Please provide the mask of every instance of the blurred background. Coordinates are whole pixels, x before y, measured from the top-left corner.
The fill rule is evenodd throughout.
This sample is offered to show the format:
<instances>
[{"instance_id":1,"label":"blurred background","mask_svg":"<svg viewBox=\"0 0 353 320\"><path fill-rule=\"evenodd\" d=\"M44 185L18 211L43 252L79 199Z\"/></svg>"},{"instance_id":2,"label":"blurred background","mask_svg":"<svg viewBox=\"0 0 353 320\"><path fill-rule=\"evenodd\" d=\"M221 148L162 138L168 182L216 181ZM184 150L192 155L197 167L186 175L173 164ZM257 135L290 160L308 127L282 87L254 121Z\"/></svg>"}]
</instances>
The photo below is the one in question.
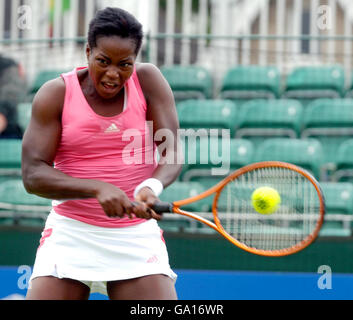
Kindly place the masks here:
<instances>
[{"instance_id":1,"label":"blurred background","mask_svg":"<svg viewBox=\"0 0 353 320\"><path fill-rule=\"evenodd\" d=\"M352 229L353 225L353 93L352 77L353 1L347 0L0 0L0 299L23 299L41 234L51 202L26 193L21 182L21 138L30 118L32 97L44 83L75 67L86 65L85 48L88 25L97 10L109 6L121 7L134 14L144 26L145 39L138 61L157 64L174 91L181 128L229 129L231 140L230 153L226 160L232 170L256 161L279 160L294 163L310 171L320 181L327 203L325 223L316 242L303 251L291 256L277 258L261 257L243 251L233 246L212 231L196 222L168 215L161 223L169 251L171 264L178 274L177 288L181 299L353 299ZM205 164L201 157L209 158L209 148L201 148L205 141L201 138L195 141L197 148L185 148L186 160L197 152L195 163L185 163L180 179L162 193L161 199L171 201L195 195L211 186L223 177L211 175L212 163ZM185 209L206 213L211 211L212 198ZM97 294L91 299L102 299Z\"/></svg>"}]
</instances>

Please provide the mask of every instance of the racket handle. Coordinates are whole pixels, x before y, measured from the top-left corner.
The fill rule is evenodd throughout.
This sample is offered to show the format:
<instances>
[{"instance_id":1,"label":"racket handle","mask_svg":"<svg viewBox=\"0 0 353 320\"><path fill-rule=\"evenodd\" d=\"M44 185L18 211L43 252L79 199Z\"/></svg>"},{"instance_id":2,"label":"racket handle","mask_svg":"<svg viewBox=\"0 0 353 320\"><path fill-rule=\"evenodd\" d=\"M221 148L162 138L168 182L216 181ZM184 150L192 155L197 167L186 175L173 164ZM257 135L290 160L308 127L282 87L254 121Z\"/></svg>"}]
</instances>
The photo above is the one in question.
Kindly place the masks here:
<instances>
[{"instance_id":1,"label":"racket handle","mask_svg":"<svg viewBox=\"0 0 353 320\"><path fill-rule=\"evenodd\" d=\"M151 208L158 214L168 213L172 213L173 211L173 204L168 202L156 202Z\"/></svg>"}]
</instances>

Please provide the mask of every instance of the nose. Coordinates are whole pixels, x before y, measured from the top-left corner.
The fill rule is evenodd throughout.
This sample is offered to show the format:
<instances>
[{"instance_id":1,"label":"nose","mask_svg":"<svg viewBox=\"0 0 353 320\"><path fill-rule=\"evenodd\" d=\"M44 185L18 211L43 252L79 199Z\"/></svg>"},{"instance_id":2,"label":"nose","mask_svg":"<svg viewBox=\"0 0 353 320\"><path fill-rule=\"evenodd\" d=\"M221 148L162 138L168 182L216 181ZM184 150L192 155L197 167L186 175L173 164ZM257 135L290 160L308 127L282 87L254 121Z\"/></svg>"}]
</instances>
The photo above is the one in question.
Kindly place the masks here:
<instances>
[{"instance_id":1,"label":"nose","mask_svg":"<svg viewBox=\"0 0 353 320\"><path fill-rule=\"evenodd\" d=\"M106 72L106 76L110 78L111 79L115 79L119 78L119 72L118 68L117 68L114 66L110 66Z\"/></svg>"}]
</instances>

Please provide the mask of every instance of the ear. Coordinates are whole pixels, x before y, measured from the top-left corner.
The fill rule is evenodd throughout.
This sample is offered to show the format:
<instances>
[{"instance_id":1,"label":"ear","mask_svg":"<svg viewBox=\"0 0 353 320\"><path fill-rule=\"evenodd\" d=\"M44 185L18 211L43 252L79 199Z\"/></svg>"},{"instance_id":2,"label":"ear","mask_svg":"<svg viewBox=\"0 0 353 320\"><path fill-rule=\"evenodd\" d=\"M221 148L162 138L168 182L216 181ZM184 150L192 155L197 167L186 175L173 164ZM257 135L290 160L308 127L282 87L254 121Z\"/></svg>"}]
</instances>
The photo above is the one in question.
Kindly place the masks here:
<instances>
[{"instance_id":1,"label":"ear","mask_svg":"<svg viewBox=\"0 0 353 320\"><path fill-rule=\"evenodd\" d=\"M88 61L91 53L91 47L90 49L89 44L86 44L86 56Z\"/></svg>"}]
</instances>

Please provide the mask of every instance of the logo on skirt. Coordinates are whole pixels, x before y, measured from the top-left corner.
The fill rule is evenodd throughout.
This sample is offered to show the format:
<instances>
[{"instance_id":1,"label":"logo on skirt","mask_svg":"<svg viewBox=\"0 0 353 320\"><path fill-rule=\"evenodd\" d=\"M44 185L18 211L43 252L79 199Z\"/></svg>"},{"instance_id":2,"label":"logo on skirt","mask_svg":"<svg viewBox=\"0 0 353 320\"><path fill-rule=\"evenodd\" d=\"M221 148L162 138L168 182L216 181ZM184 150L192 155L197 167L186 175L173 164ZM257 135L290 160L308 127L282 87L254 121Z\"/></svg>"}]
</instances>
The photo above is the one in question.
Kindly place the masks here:
<instances>
[{"instance_id":1,"label":"logo on skirt","mask_svg":"<svg viewBox=\"0 0 353 320\"><path fill-rule=\"evenodd\" d=\"M148 263L158 263L158 261L159 261L157 256L155 255L154 255L148 259L147 262Z\"/></svg>"}]
</instances>

